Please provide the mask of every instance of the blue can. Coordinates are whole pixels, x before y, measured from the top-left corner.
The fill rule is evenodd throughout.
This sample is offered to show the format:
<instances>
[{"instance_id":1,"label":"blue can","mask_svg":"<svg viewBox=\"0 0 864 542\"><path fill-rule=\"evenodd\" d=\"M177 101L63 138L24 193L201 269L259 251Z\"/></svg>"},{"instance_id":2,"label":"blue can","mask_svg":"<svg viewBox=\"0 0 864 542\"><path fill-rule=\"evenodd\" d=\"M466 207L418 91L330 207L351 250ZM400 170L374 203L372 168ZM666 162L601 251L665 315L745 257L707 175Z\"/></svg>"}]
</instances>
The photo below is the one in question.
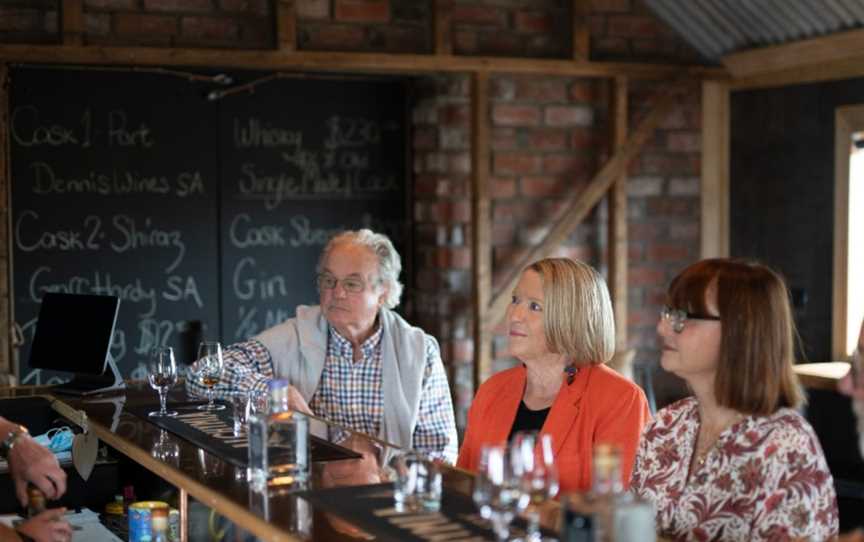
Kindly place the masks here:
<instances>
[{"instance_id":1,"label":"blue can","mask_svg":"<svg viewBox=\"0 0 864 542\"><path fill-rule=\"evenodd\" d=\"M152 510L156 508L169 508L167 503L160 501L139 501L129 505L128 511L129 527L129 542L143 542L150 541L152 537L152 528L151 524L152 518Z\"/></svg>"}]
</instances>

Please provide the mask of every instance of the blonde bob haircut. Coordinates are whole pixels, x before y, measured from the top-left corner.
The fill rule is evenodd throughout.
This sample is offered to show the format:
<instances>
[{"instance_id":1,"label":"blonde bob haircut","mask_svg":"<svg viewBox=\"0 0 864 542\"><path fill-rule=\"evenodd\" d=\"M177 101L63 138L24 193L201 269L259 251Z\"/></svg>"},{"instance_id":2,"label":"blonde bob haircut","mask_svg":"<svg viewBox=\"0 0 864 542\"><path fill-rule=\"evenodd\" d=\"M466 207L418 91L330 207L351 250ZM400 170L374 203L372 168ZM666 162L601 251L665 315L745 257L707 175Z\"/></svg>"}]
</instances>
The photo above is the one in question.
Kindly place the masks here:
<instances>
[{"instance_id":1,"label":"blonde bob haircut","mask_svg":"<svg viewBox=\"0 0 864 542\"><path fill-rule=\"evenodd\" d=\"M551 351L562 354L577 365L597 364L606 363L613 356L615 347L615 325L610 297L605 281L595 269L586 263L565 258L546 258L530 265L525 269L534 271L540 275L544 293L543 320L547 345Z\"/></svg>"}]
</instances>

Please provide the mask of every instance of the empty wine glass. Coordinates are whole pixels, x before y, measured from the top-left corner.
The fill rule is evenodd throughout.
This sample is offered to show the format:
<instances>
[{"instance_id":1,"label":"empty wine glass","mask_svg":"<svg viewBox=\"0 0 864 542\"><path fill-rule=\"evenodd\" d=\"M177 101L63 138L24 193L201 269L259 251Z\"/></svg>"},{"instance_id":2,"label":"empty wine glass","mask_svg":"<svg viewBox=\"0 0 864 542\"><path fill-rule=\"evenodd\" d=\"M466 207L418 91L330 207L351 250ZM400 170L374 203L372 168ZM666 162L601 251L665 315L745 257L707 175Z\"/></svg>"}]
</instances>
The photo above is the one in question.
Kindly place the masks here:
<instances>
[{"instance_id":1,"label":"empty wine glass","mask_svg":"<svg viewBox=\"0 0 864 542\"><path fill-rule=\"evenodd\" d=\"M520 478L520 484L524 500L523 504L528 525L525 538L525 542L539 542L544 541L539 529L540 517L540 505L557 495L559 487L558 475L554 460L551 435L547 434L538 435L535 431L530 432L517 432L512 441L511 450L515 460L519 464Z\"/></svg>"},{"instance_id":2,"label":"empty wine glass","mask_svg":"<svg viewBox=\"0 0 864 542\"><path fill-rule=\"evenodd\" d=\"M193 365L193 370L207 390L207 394L208 404L198 406L198 410L213 411L221 410L225 409L225 405L214 403L213 396L213 388L219 383L223 369L223 363L222 348L219 342L206 341L201 343L199 350L199 359Z\"/></svg>"},{"instance_id":3,"label":"empty wine glass","mask_svg":"<svg viewBox=\"0 0 864 542\"><path fill-rule=\"evenodd\" d=\"M487 521L491 518L491 510L490 506L491 494L491 483L488 476L488 465L490 449L496 446L503 447L503 442L495 445L485 444L481 447L479 465L475 475L472 493L472 498L478 509L480 516Z\"/></svg>"},{"instance_id":4,"label":"empty wine glass","mask_svg":"<svg viewBox=\"0 0 864 542\"><path fill-rule=\"evenodd\" d=\"M177 415L177 411L168 411L166 408L167 392L177 381L177 368L172 347L157 347L152 350L150 358L148 362L148 379L150 386L158 392L160 401L160 409L149 413L149 417L172 417Z\"/></svg>"},{"instance_id":5,"label":"empty wine glass","mask_svg":"<svg viewBox=\"0 0 864 542\"><path fill-rule=\"evenodd\" d=\"M491 523L496 536L499 541L506 541L509 536L510 523L519 509L522 496L518 464L512 461L513 458L504 444L499 445L489 445L487 453L487 462L484 472L489 484L489 511Z\"/></svg>"}]
</instances>

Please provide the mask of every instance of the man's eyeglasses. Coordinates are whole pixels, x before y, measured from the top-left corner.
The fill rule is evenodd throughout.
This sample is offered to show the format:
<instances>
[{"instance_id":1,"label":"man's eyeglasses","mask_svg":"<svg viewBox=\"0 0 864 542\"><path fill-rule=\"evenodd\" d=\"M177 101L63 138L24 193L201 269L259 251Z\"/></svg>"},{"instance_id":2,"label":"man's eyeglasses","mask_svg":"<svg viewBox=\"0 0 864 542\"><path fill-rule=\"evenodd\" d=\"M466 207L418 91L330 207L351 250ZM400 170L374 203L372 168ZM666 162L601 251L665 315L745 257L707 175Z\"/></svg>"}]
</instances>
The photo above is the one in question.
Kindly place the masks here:
<instances>
[{"instance_id":1,"label":"man's eyeglasses","mask_svg":"<svg viewBox=\"0 0 864 542\"><path fill-rule=\"evenodd\" d=\"M362 292L366 289L366 285L363 280L356 278L348 277L340 280L329 274L319 274L316 279L319 290L330 290L335 289L338 283L341 282L343 289L347 292L356 294Z\"/></svg>"},{"instance_id":2,"label":"man's eyeglasses","mask_svg":"<svg viewBox=\"0 0 864 542\"><path fill-rule=\"evenodd\" d=\"M722 319L718 316L690 312L680 309L674 309L665 305L661 310L661 318L668 321L671 325L674 332L679 333L683 331L685 324L687 320L700 320L719 321Z\"/></svg>"}]
</instances>

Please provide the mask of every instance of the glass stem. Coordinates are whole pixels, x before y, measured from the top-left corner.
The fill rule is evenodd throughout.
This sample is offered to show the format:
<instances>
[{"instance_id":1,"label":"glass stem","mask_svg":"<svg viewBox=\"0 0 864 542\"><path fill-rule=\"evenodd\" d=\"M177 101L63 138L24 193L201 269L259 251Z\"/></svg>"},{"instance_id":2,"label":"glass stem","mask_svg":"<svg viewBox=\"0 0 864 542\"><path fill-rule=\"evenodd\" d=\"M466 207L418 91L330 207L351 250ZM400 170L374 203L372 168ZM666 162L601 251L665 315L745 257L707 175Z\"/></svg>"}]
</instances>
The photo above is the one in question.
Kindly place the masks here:
<instances>
[{"instance_id":1,"label":"glass stem","mask_svg":"<svg viewBox=\"0 0 864 542\"><path fill-rule=\"evenodd\" d=\"M539 533L540 515L539 511L535 508L528 514L527 521L528 519L527 525L526 540L533 542L543 540Z\"/></svg>"},{"instance_id":2,"label":"glass stem","mask_svg":"<svg viewBox=\"0 0 864 542\"><path fill-rule=\"evenodd\" d=\"M212 409L213 407L213 400L212 387L208 386L207 391L208 404L208 408Z\"/></svg>"},{"instance_id":3,"label":"glass stem","mask_svg":"<svg viewBox=\"0 0 864 542\"><path fill-rule=\"evenodd\" d=\"M166 404L166 399L167 399L165 390L161 389L159 390L160 406L160 414L164 415L167 413Z\"/></svg>"}]
</instances>

